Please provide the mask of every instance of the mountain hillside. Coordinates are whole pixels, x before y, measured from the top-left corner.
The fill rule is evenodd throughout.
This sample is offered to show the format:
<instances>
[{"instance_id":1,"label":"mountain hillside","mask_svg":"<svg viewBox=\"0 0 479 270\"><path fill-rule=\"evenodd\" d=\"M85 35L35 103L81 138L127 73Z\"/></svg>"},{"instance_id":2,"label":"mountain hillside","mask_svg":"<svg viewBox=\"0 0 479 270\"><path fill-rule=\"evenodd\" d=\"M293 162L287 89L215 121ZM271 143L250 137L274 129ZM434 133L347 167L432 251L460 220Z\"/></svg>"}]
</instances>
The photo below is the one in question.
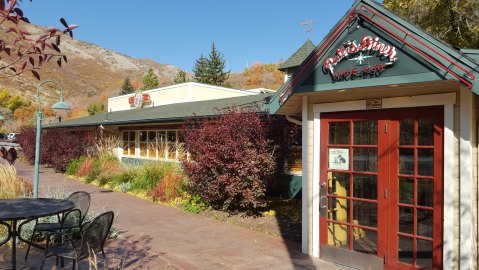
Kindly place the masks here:
<instances>
[{"instance_id":1,"label":"mountain hillside","mask_svg":"<svg viewBox=\"0 0 479 270\"><path fill-rule=\"evenodd\" d=\"M158 77L160 86L165 86L173 84L173 79L181 69L172 65L158 63L149 59L136 59L120 53L83 41L72 39L65 35L61 40L60 49L68 57L68 62L59 67L55 61L45 63L39 72L41 77L40 82L29 72L10 78L0 77L0 92L6 90L11 97L18 96L33 103L16 111L6 109L4 105L0 105L0 114L5 116L9 127L4 128L14 130L23 125L34 122L37 101L36 92L37 85L44 80L55 80L63 86L66 101L71 104L73 109L66 117L75 118L88 115L87 109L89 105L101 102L105 105L108 97L117 96L124 79L128 76L136 89L140 89L142 78L151 67ZM262 64L258 62L241 72L231 74L227 82L230 87L238 89L264 88L277 89L283 84L283 73L277 70L280 63L272 64ZM45 108L59 100L59 89L45 85L42 89L41 96ZM33 34L42 32L43 28L30 24L23 24L24 29ZM0 25L0 31L8 40L11 34L5 33L5 25ZM189 79L193 79L193 74L186 74ZM52 111L50 117L55 116Z\"/></svg>"},{"instance_id":2,"label":"mountain hillside","mask_svg":"<svg viewBox=\"0 0 479 270\"><path fill-rule=\"evenodd\" d=\"M36 104L36 88L39 82L49 79L55 80L63 85L66 100L76 108L84 108L92 102L97 102L118 94L118 90L127 76L134 82L141 82L142 77L150 66L154 70L162 86L169 84L180 69L172 65L160 64L148 59L136 59L90 43L77 40L64 36L59 47L68 59L68 63L63 64L60 69L54 61L44 65L40 71L41 81L36 80L29 72L12 78L0 78L0 89L6 89L14 95L20 95L31 100ZM49 93L42 91L42 101L48 103L58 101L58 93ZM29 31L36 32L40 31L42 27L31 25L25 25Z\"/></svg>"}]
</instances>

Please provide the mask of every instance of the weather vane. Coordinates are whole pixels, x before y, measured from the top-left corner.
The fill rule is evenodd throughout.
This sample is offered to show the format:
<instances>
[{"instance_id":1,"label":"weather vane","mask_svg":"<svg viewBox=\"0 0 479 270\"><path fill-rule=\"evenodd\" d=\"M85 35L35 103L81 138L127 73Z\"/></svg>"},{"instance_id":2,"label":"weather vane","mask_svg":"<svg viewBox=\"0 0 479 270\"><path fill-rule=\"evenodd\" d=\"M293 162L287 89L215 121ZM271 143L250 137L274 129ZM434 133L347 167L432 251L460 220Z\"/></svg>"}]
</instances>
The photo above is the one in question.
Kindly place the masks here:
<instances>
[{"instance_id":1,"label":"weather vane","mask_svg":"<svg viewBox=\"0 0 479 270\"><path fill-rule=\"evenodd\" d=\"M308 38L308 41L310 38L310 34L313 30L313 26L312 25L316 23L312 20L306 19L308 20L305 20L300 24L303 28L307 34Z\"/></svg>"}]
</instances>

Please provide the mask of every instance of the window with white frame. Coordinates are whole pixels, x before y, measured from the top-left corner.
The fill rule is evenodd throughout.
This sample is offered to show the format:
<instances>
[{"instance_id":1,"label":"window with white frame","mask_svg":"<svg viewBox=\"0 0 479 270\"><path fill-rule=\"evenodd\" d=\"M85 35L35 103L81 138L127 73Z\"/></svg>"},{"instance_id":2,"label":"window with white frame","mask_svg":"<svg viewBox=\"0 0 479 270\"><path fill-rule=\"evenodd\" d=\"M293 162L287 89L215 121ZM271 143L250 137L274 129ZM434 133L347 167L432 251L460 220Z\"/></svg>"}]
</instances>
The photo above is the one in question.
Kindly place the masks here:
<instances>
[{"instance_id":1,"label":"window with white frame","mask_svg":"<svg viewBox=\"0 0 479 270\"><path fill-rule=\"evenodd\" d=\"M140 157L147 157L147 148L148 144L147 137L147 131L139 131L139 153Z\"/></svg>"},{"instance_id":2,"label":"window with white frame","mask_svg":"<svg viewBox=\"0 0 479 270\"><path fill-rule=\"evenodd\" d=\"M123 134L122 139L123 137L123 155L126 156L135 156L135 142L136 132L134 131L124 131Z\"/></svg>"},{"instance_id":3,"label":"window with white frame","mask_svg":"<svg viewBox=\"0 0 479 270\"><path fill-rule=\"evenodd\" d=\"M149 130L147 133L147 154L149 158L157 158L157 131L153 130Z\"/></svg>"},{"instance_id":4,"label":"window with white frame","mask_svg":"<svg viewBox=\"0 0 479 270\"><path fill-rule=\"evenodd\" d=\"M179 141L179 134L178 130L138 130L134 131L123 131L122 137L123 139L123 156L146 158L165 160L178 160L186 158L187 154L183 143ZM138 150L135 151L135 145L137 145Z\"/></svg>"}]
</instances>

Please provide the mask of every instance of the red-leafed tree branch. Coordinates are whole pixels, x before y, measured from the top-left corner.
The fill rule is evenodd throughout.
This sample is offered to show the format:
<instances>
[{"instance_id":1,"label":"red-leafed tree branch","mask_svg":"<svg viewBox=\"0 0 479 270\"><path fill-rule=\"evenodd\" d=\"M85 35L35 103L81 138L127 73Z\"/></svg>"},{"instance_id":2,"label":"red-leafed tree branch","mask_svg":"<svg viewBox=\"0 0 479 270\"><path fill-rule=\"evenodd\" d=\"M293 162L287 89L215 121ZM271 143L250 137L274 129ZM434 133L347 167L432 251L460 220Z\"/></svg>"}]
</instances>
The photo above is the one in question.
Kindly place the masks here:
<instances>
[{"instance_id":1,"label":"red-leafed tree branch","mask_svg":"<svg viewBox=\"0 0 479 270\"><path fill-rule=\"evenodd\" d=\"M30 22L19 7L19 0L0 0L0 77L13 77L25 72L31 72L35 78L40 79L40 75L38 71L44 63L55 61L60 68L63 62L67 62L67 57L62 52L60 48L61 36L66 35L74 36L72 30L79 26L78 25L68 24L64 18L60 18L60 22L64 28L60 29L53 27L46 28L43 32L34 34L26 30L21 26Z\"/></svg>"}]
</instances>

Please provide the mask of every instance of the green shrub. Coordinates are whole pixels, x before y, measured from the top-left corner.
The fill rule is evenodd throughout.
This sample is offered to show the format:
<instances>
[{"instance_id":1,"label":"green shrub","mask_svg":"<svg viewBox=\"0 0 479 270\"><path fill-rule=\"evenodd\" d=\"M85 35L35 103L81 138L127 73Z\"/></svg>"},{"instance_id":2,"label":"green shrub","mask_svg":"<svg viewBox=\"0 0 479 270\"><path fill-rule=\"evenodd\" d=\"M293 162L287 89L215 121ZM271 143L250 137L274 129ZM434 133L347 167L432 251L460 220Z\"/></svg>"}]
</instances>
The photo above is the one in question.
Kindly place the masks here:
<instances>
[{"instance_id":1,"label":"green shrub","mask_svg":"<svg viewBox=\"0 0 479 270\"><path fill-rule=\"evenodd\" d=\"M115 186L119 186L124 183L129 182L128 173L128 171L126 171L118 175L114 175L111 180L111 183Z\"/></svg>"},{"instance_id":2,"label":"green shrub","mask_svg":"<svg viewBox=\"0 0 479 270\"><path fill-rule=\"evenodd\" d=\"M125 193L129 191L130 189L131 191L131 182L125 182L118 185L118 186L121 192Z\"/></svg>"},{"instance_id":3,"label":"green shrub","mask_svg":"<svg viewBox=\"0 0 479 270\"><path fill-rule=\"evenodd\" d=\"M131 169L123 170L121 174L115 175L112 177L111 182L113 184L116 186L120 186L120 185L125 183L130 182L133 180L135 173L136 168L129 168Z\"/></svg>"},{"instance_id":4,"label":"green shrub","mask_svg":"<svg viewBox=\"0 0 479 270\"><path fill-rule=\"evenodd\" d=\"M179 172L180 168L178 164L165 162L148 162L144 166L138 167L135 171L134 169L135 174L133 178L132 185L132 189L151 191L168 173L173 172Z\"/></svg>"},{"instance_id":5,"label":"green shrub","mask_svg":"<svg viewBox=\"0 0 479 270\"><path fill-rule=\"evenodd\" d=\"M206 204L199 195L193 195L190 199L186 201L183 205L184 210L188 212L197 214L204 210L207 206Z\"/></svg>"},{"instance_id":6,"label":"green shrub","mask_svg":"<svg viewBox=\"0 0 479 270\"><path fill-rule=\"evenodd\" d=\"M101 186L104 186L111 182L112 182L112 180L111 176L107 175L101 175L100 173L100 175L97 180L98 180L98 184Z\"/></svg>"},{"instance_id":7,"label":"green shrub","mask_svg":"<svg viewBox=\"0 0 479 270\"><path fill-rule=\"evenodd\" d=\"M69 163L66 169L66 174L69 175L76 175L81 164L86 158L87 157L83 156L82 157L74 159Z\"/></svg>"},{"instance_id":8,"label":"green shrub","mask_svg":"<svg viewBox=\"0 0 479 270\"><path fill-rule=\"evenodd\" d=\"M116 175L121 175L123 171L123 167L121 165L119 161L116 157L111 157L107 158L102 158L99 160L100 164L100 172L98 176L98 181L101 186L111 183L114 183L114 179Z\"/></svg>"}]
</instances>

